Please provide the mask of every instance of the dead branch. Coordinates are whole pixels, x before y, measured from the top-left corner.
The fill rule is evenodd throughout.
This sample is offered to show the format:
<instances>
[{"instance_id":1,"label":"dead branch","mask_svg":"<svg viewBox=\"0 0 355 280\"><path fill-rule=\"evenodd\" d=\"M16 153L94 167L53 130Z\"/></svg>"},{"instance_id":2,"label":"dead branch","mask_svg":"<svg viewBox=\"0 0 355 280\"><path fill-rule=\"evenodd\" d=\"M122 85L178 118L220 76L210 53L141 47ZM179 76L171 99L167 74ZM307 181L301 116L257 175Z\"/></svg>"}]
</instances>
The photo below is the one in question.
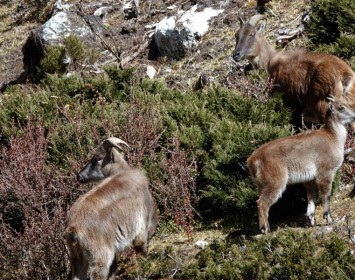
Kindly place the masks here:
<instances>
[{"instance_id":1,"label":"dead branch","mask_svg":"<svg viewBox=\"0 0 355 280\"><path fill-rule=\"evenodd\" d=\"M279 36L276 39L277 43L283 46L287 45L289 42L298 37L301 36L305 29L304 23L305 24L308 20L309 22L309 15L307 11L305 14L303 14L300 20L300 22L297 28L293 29L287 29L279 30L278 32Z\"/></svg>"},{"instance_id":2,"label":"dead branch","mask_svg":"<svg viewBox=\"0 0 355 280\"><path fill-rule=\"evenodd\" d=\"M138 50L132 55L125 58L120 61L120 64L121 68L124 68L124 66L136 58L148 47L149 43L148 41L146 42L140 46Z\"/></svg>"}]
</instances>

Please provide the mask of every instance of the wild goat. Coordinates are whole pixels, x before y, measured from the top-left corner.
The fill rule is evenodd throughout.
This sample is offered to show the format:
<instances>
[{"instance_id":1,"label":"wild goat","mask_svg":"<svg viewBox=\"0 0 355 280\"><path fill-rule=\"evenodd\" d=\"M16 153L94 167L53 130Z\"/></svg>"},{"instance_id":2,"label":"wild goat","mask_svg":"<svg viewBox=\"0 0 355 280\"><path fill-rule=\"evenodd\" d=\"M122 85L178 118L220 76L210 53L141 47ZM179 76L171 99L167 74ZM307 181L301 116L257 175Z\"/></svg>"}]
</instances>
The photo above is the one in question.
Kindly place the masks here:
<instances>
[{"instance_id":1,"label":"wild goat","mask_svg":"<svg viewBox=\"0 0 355 280\"><path fill-rule=\"evenodd\" d=\"M98 185L79 198L73 205L69 212L65 235L67 246L69 250L72 270L72 279L86 280L88 269L90 265L90 279L108 279L111 267L114 263L115 254L132 245L136 251L146 254L149 240L155 231L158 222L156 204L148 188L148 178L140 171L129 167L120 151L124 150L120 144L129 145L121 139L111 137L103 142L97 149L90 161L77 175L77 180L82 183L99 181Z\"/></svg>"},{"instance_id":2,"label":"wild goat","mask_svg":"<svg viewBox=\"0 0 355 280\"><path fill-rule=\"evenodd\" d=\"M269 80L274 84L274 91L282 92L285 105L294 110L294 121L299 127L301 123L301 115L303 114L305 121L316 123L324 123L328 106L326 98L332 95L339 98L345 97L352 108L355 108L355 74L349 65L339 58L333 55L321 53L311 52L304 50L277 50L270 45L264 37L259 34L256 25L265 16L259 15L254 15L247 24L240 19L240 28L236 33L236 46L232 56L235 61L248 60L255 66L266 70L269 76Z\"/></svg>"},{"instance_id":3,"label":"wild goat","mask_svg":"<svg viewBox=\"0 0 355 280\"><path fill-rule=\"evenodd\" d=\"M295 135L274 140L264 144L250 155L251 156L246 160L250 175L254 183L258 188L260 196L257 202L259 218L259 225L262 232L269 232L270 228L268 220L268 215L270 207L280 198L285 190L287 185L291 184L304 183L307 193L308 205L307 212L307 216L311 225L315 225L315 220L314 216L315 208L315 201L317 193L317 187L320 192L322 198L323 208L323 214L328 223L332 222L330 211L330 199L332 183L335 174L342 164L344 155L344 147L347 135L346 124L355 120L355 111L347 106L343 101L337 98L329 98L328 108L325 126L318 130L311 130Z\"/></svg>"}]
</instances>

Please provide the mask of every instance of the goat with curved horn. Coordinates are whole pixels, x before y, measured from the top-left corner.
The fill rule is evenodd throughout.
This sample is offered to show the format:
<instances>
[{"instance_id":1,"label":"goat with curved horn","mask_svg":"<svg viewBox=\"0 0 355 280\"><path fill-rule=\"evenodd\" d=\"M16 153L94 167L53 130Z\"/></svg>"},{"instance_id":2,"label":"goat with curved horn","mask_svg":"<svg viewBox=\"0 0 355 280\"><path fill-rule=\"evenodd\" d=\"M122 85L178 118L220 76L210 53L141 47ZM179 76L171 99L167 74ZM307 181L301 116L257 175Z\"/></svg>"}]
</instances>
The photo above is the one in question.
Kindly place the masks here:
<instances>
[{"instance_id":1,"label":"goat with curved horn","mask_svg":"<svg viewBox=\"0 0 355 280\"><path fill-rule=\"evenodd\" d=\"M119 150L122 150L121 144L128 146L126 142L118 138L112 137L104 141L96 150L90 161L77 175L78 180L83 183L100 181L93 188L79 198L72 206L68 213L67 226L64 236L70 254L71 270L71 280L86 280L90 271L90 279L112 279L117 253L121 252L131 246L139 253L147 254L148 244L157 227L158 217L156 204L149 189L149 181L146 175L141 170L129 167Z\"/></svg>"},{"instance_id":2,"label":"goat with curved horn","mask_svg":"<svg viewBox=\"0 0 355 280\"><path fill-rule=\"evenodd\" d=\"M130 147L126 142L119 138L113 137L109 137L111 138L106 139L102 144L104 148L106 148L115 147L123 151L124 150L120 145L120 144L124 144L125 146L129 148Z\"/></svg>"},{"instance_id":3,"label":"goat with curved horn","mask_svg":"<svg viewBox=\"0 0 355 280\"><path fill-rule=\"evenodd\" d=\"M267 42L267 40L257 31L257 23L265 17L262 15L255 15L236 32L236 45L232 57L235 61L248 60L257 68L265 69L269 75L269 80L273 85L273 91L282 93L284 104L293 110L293 124L299 127L302 127L302 114L305 121L316 123L325 123L328 106L327 97L331 95L346 100L351 108L355 108L355 73L347 63L334 55L312 52L300 49L298 50L277 50Z\"/></svg>"},{"instance_id":4,"label":"goat with curved horn","mask_svg":"<svg viewBox=\"0 0 355 280\"><path fill-rule=\"evenodd\" d=\"M129 168L129 167L122 154L123 148L120 144L124 144L128 147L130 146L124 141L115 137L111 137L102 142L102 143L97 149L94 154L92 158L77 175L77 180L82 183L85 183L91 181L99 181L118 172L119 171L123 171Z\"/></svg>"}]
</instances>

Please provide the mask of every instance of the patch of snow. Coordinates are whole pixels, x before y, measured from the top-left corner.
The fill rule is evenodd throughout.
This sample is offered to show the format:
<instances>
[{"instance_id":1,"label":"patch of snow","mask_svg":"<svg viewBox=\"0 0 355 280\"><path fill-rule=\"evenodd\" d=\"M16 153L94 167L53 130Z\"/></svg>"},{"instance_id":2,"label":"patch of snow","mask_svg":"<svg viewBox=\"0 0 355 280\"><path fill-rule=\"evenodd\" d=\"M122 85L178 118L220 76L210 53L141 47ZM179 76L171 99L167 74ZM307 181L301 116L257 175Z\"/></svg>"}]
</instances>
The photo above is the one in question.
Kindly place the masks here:
<instances>
[{"instance_id":1,"label":"patch of snow","mask_svg":"<svg viewBox=\"0 0 355 280\"><path fill-rule=\"evenodd\" d=\"M215 10L209 7L200 12L196 12L197 8L197 5L194 5L191 9L185 12L178 21L182 23L186 29L196 37L199 38L203 36L203 35L207 33L209 26L208 22L212 18L223 12L223 10Z\"/></svg>"},{"instance_id":2,"label":"patch of snow","mask_svg":"<svg viewBox=\"0 0 355 280\"><path fill-rule=\"evenodd\" d=\"M176 58L180 58L184 56L187 50L192 48L198 44L198 40L205 34L206 34L209 28L209 23L210 19L223 12L223 9L215 10L211 8L207 8L200 12L196 12L198 5L194 5L189 11L180 11L177 17L173 16L168 18L166 17L156 25L155 36L155 42L161 54Z\"/></svg>"},{"instance_id":3,"label":"patch of snow","mask_svg":"<svg viewBox=\"0 0 355 280\"><path fill-rule=\"evenodd\" d=\"M198 240L195 244L195 246L201 249L204 249L208 244L208 242L202 240Z\"/></svg>"}]
</instances>

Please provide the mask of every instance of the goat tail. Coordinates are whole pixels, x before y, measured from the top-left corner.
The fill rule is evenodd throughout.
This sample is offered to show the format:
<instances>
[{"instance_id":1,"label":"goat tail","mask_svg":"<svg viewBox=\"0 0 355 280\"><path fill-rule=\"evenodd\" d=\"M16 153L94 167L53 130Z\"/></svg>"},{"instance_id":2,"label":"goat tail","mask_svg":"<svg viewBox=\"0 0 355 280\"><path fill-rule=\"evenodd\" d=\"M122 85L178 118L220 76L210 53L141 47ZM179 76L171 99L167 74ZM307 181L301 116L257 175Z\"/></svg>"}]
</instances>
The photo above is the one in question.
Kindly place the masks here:
<instances>
[{"instance_id":1,"label":"goat tail","mask_svg":"<svg viewBox=\"0 0 355 280\"><path fill-rule=\"evenodd\" d=\"M251 156L251 157L248 158L247 163L248 168L250 176L252 180L256 186L260 187L260 178L263 178L263 164L262 160L261 160L256 157Z\"/></svg>"},{"instance_id":2,"label":"goat tail","mask_svg":"<svg viewBox=\"0 0 355 280\"><path fill-rule=\"evenodd\" d=\"M259 164L259 160L255 159L254 157L250 156L247 160L247 165L249 172L250 176L253 178L255 178L257 176Z\"/></svg>"}]
</instances>

